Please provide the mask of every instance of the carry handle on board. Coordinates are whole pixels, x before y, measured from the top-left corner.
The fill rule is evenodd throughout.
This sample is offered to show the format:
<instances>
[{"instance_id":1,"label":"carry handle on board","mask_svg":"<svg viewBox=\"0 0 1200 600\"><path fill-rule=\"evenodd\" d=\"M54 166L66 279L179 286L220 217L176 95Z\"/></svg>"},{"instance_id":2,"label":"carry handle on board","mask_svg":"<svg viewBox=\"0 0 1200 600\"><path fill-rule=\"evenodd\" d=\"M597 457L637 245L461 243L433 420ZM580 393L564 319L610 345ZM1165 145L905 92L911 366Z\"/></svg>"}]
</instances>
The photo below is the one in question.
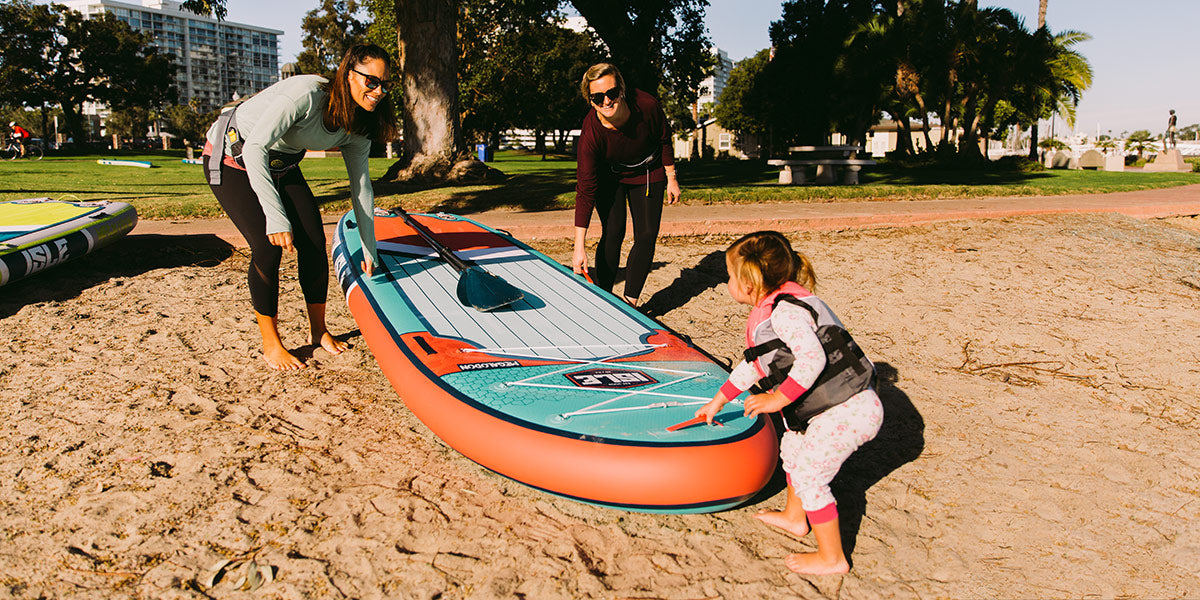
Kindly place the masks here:
<instances>
[{"instance_id":1,"label":"carry handle on board","mask_svg":"<svg viewBox=\"0 0 1200 600\"><path fill-rule=\"evenodd\" d=\"M432 233L400 207L395 207L390 211L393 215L401 217L407 225L414 229L439 256L460 274L456 292L461 303L481 311L489 311L518 302L524 297L524 293L501 278L487 271L478 265L470 264L457 256L437 240Z\"/></svg>"}]
</instances>

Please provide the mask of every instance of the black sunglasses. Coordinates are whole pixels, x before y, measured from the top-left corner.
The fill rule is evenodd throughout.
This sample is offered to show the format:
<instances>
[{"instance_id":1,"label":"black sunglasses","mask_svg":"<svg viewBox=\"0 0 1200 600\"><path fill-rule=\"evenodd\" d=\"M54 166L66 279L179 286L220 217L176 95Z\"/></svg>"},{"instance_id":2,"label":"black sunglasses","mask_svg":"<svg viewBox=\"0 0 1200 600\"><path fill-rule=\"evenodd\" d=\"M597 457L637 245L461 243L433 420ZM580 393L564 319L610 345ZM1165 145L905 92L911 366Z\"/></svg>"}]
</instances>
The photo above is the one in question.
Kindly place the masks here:
<instances>
[{"instance_id":1,"label":"black sunglasses","mask_svg":"<svg viewBox=\"0 0 1200 600\"><path fill-rule=\"evenodd\" d=\"M351 66L350 70L363 76L366 80L365 85L368 90L374 90L381 87L385 94L393 88L393 82L388 80L384 80L372 75L361 72Z\"/></svg>"},{"instance_id":2,"label":"black sunglasses","mask_svg":"<svg viewBox=\"0 0 1200 600\"><path fill-rule=\"evenodd\" d=\"M622 91L619 86L615 86L604 92L592 93L588 96L591 103L598 106L601 106L605 97L615 102L621 95Z\"/></svg>"}]
</instances>

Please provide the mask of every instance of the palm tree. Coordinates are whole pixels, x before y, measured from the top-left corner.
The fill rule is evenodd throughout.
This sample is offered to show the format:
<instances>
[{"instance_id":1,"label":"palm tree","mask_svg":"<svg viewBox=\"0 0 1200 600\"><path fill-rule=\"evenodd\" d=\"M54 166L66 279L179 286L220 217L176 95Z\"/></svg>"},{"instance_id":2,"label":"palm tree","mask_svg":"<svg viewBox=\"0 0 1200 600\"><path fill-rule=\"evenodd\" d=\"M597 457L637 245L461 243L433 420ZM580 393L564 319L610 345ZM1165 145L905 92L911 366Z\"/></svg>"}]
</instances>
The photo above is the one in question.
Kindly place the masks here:
<instances>
[{"instance_id":1,"label":"palm tree","mask_svg":"<svg viewBox=\"0 0 1200 600\"><path fill-rule=\"evenodd\" d=\"M1029 157L1032 161L1037 159L1038 122L1035 117L1030 130L1031 136L1030 152ZM1038 25L1039 30L1045 29L1046 25L1046 15L1048 4L1048 0L1039 0Z\"/></svg>"}]
</instances>

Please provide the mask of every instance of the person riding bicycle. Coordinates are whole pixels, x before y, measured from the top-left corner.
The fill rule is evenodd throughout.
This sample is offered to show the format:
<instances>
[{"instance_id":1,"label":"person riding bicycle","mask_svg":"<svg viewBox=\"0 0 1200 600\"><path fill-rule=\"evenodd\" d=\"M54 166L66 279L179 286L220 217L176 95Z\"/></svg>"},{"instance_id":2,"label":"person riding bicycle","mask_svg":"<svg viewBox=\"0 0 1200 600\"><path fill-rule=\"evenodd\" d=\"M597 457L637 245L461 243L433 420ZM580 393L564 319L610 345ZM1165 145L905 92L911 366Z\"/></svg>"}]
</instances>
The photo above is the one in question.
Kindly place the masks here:
<instances>
[{"instance_id":1,"label":"person riding bicycle","mask_svg":"<svg viewBox=\"0 0 1200 600\"><path fill-rule=\"evenodd\" d=\"M20 149L20 156L24 157L26 153L26 142L31 136L30 132L19 125L15 122L10 122L9 126L12 131L11 136Z\"/></svg>"}]
</instances>

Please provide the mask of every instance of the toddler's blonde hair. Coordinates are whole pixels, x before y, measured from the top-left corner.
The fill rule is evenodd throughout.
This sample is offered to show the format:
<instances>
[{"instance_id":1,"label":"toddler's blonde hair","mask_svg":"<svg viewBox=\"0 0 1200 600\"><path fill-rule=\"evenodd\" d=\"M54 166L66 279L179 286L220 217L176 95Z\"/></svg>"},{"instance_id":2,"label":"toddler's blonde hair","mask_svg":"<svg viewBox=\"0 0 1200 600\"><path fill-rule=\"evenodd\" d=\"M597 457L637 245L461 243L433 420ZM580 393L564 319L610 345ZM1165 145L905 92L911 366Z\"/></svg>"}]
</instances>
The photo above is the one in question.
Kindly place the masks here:
<instances>
[{"instance_id":1,"label":"toddler's blonde hair","mask_svg":"<svg viewBox=\"0 0 1200 600\"><path fill-rule=\"evenodd\" d=\"M759 231L744 236L733 243L726 251L726 258L739 281L749 284L759 293L770 293L789 281L794 281L809 290L815 292L816 276L812 265L808 258L794 250L786 237L777 231Z\"/></svg>"}]
</instances>

